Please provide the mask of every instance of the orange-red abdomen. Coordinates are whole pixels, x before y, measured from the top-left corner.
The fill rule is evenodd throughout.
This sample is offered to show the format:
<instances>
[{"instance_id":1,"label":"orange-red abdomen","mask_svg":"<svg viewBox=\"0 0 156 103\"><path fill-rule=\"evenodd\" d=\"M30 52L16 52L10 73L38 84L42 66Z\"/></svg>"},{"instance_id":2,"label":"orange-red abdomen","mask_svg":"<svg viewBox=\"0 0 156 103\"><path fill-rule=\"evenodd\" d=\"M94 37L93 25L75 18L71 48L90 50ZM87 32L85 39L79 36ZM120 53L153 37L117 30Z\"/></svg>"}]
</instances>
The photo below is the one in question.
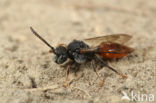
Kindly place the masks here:
<instances>
[{"instance_id":1,"label":"orange-red abdomen","mask_svg":"<svg viewBox=\"0 0 156 103\"><path fill-rule=\"evenodd\" d=\"M116 43L110 43L104 42L99 45L99 50L98 54L104 58L102 59L119 59L127 55L133 51L133 49L123 45Z\"/></svg>"}]
</instances>

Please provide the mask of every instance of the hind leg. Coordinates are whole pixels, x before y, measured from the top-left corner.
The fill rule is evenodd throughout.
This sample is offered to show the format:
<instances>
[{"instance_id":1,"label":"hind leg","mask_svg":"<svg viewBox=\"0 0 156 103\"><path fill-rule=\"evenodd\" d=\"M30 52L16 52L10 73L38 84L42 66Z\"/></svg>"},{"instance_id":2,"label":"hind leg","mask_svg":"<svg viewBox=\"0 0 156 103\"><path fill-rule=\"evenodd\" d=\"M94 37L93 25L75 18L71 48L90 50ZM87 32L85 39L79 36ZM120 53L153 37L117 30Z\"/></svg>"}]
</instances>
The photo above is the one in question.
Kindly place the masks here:
<instances>
[{"instance_id":1,"label":"hind leg","mask_svg":"<svg viewBox=\"0 0 156 103\"><path fill-rule=\"evenodd\" d=\"M104 65L102 66L105 66L109 69L113 71L119 75L123 78L126 79L127 77L127 75L125 75L119 72L113 68L108 65L104 60L97 56L96 57L98 60L99 61Z\"/></svg>"}]
</instances>

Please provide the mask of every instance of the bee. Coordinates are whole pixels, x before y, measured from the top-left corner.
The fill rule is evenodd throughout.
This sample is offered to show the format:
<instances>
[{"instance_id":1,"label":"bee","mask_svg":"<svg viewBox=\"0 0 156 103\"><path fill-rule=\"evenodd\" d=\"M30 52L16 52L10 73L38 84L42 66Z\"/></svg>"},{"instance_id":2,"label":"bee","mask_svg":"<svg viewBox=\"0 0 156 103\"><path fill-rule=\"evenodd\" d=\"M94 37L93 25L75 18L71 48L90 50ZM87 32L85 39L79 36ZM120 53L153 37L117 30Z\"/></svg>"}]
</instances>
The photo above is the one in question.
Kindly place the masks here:
<instances>
[{"instance_id":1,"label":"bee","mask_svg":"<svg viewBox=\"0 0 156 103\"><path fill-rule=\"evenodd\" d=\"M62 64L69 60L66 64L67 64L66 73L66 78L64 86L67 87L69 86L68 81L69 69L71 69L71 66L74 65L80 65L89 62L91 63L91 66L99 79L99 83L102 88L104 82L103 81L97 72L96 67L96 61L100 62L101 64L111 70L119 75L124 78L127 78L127 75L125 75L119 72L115 69L107 64L106 61L107 60L116 59L120 59L128 55L129 54L134 51L134 49L125 45L124 44L129 41L132 37L132 36L125 34L118 34L103 36L85 39L83 40L74 40L70 42L67 46L63 44L59 45L55 48L51 45L44 39L31 27L30 28L30 29L35 36L36 36L42 41L49 47L50 47L50 52L51 52L55 55L53 59L55 63L60 64ZM75 66L75 70L77 67L79 66Z\"/></svg>"}]
</instances>

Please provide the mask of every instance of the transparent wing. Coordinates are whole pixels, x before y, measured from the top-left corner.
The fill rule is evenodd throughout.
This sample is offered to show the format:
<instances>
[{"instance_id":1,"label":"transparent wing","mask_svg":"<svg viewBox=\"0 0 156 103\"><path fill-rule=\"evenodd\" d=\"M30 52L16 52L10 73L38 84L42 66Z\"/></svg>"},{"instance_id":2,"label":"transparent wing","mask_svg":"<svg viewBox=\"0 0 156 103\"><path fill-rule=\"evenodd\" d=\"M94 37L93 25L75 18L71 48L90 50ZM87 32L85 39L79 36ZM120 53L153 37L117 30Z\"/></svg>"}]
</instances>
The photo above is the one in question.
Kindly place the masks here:
<instances>
[{"instance_id":1,"label":"transparent wing","mask_svg":"<svg viewBox=\"0 0 156 103\"><path fill-rule=\"evenodd\" d=\"M114 35L110 35L97 37L92 38L84 39L84 43L85 41L88 45L96 47L94 46L96 46L102 43L103 42L111 42L116 43L123 44L129 41L129 40L133 37L127 34L112 34Z\"/></svg>"}]
</instances>

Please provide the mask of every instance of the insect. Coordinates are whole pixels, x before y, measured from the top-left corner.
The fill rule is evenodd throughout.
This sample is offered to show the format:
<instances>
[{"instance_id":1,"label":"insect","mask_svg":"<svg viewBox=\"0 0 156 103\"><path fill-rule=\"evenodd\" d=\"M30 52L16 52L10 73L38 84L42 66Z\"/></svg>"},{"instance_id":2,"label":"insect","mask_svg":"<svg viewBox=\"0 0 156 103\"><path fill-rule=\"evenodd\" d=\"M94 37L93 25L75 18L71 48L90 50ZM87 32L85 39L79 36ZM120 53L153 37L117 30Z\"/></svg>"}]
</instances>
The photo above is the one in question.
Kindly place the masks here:
<instances>
[{"instance_id":1,"label":"insect","mask_svg":"<svg viewBox=\"0 0 156 103\"><path fill-rule=\"evenodd\" d=\"M98 37L86 39L82 40L84 41L78 40L74 40L70 42L67 46L62 44L58 46L55 48L52 46L44 39L31 27L30 28L31 30L35 36L36 36L47 45L51 49L50 51L55 55L54 59L53 59L55 63L60 64L66 63L67 59L69 60L67 64L66 73L66 78L64 86L66 87L68 86L68 82L69 68L70 70L72 65L76 65L75 68L79 66L78 65L82 64L87 63L85 62L90 62L93 69L99 79L100 86L103 86L103 81L99 75L96 70L96 61L100 62L102 65L113 71L119 75L124 78L127 78L127 76L119 72L110 66L105 62L105 60L110 59L119 59L125 56L126 56L132 52L133 52L134 49L124 45L124 43L128 42L132 37L130 35L124 34L109 35L105 36Z\"/></svg>"}]
</instances>

